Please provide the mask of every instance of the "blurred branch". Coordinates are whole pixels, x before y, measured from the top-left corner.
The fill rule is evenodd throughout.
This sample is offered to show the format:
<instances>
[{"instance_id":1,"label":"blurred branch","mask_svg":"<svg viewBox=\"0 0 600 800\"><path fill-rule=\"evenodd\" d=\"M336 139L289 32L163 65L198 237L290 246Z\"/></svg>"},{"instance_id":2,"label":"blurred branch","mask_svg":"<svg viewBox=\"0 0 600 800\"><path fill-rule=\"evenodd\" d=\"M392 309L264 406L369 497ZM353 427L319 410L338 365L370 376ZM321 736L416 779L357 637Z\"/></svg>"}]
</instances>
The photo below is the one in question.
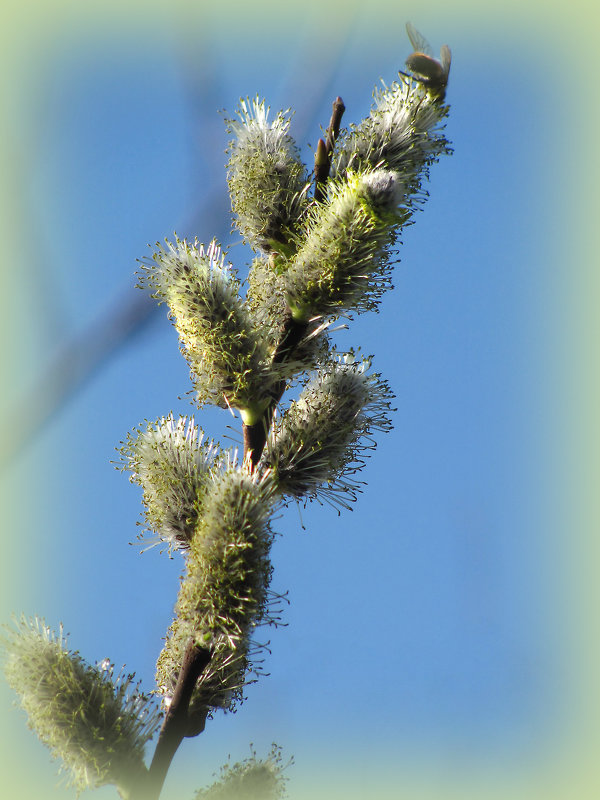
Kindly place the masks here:
<instances>
[{"instance_id":1,"label":"blurred branch","mask_svg":"<svg viewBox=\"0 0 600 800\"><path fill-rule=\"evenodd\" d=\"M5 469L26 445L36 437L45 424L49 422L71 396L75 394L113 354L145 327L158 309L155 303L140 292L134 293L129 289L101 318L96 320L82 333L66 344L48 366L41 373L34 388L16 404L13 410L9 410L5 419L9 421L2 432L2 447L0 453L0 468ZM27 425L15 424L16 420L27 420Z\"/></svg>"}]
</instances>

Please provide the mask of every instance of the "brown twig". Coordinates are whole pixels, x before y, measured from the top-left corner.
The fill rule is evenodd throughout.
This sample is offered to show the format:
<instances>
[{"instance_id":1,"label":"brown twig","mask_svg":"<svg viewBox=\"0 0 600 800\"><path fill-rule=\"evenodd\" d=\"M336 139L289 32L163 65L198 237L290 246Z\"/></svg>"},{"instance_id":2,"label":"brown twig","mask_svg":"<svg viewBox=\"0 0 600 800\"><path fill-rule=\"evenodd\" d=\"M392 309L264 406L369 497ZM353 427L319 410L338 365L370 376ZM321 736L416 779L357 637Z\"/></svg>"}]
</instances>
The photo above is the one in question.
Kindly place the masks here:
<instances>
[{"instance_id":1,"label":"brown twig","mask_svg":"<svg viewBox=\"0 0 600 800\"><path fill-rule=\"evenodd\" d=\"M182 741L190 731L190 726L188 710L194 688L199 677L209 664L212 654L209 649L201 648L191 640L185 652L172 700L164 719L151 765L143 782L131 796L131 800L155 800L159 797L167 773L174 755ZM193 734L197 735L203 729L203 725L195 725Z\"/></svg>"},{"instance_id":2,"label":"brown twig","mask_svg":"<svg viewBox=\"0 0 600 800\"><path fill-rule=\"evenodd\" d=\"M330 162L325 141L321 137L318 141L314 162L314 180L315 184L314 193L314 197L317 202L323 202L325 195L325 184L329 175L330 167Z\"/></svg>"},{"instance_id":3,"label":"brown twig","mask_svg":"<svg viewBox=\"0 0 600 800\"><path fill-rule=\"evenodd\" d=\"M322 202L325 197L325 185L330 173L331 163L331 158L336 140L338 136L342 117L345 110L345 106L340 96L333 101L332 108L332 112L329 125L326 132L326 140L319 139L315 156L314 176L315 184L314 197L318 202Z\"/></svg>"},{"instance_id":4,"label":"brown twig","mask_svg":"<svg viewBox=\"0 0 600 800\"><path fill-rule=\"evenodd\" d=\"M335 142L338 136L342 117L345 110L345 106L340 95L333 101L332 108L332 113L329 126L327 130L327 139L326 143L327 153L330 157L334 148Z\"/></svg>"},{"instance_id":5,"label":"brown twig","mask_svg":"<svg viewBox=\"0 0 600 800\"><path fill-rule=\"evenodd\" d=\"M244 458L250 453L251 464L254 468L260 459L273 421L275 410L286 388L287 380L283 377L274 386L269 404L265 411L261 420L255 424L250 426L243 425L244 449ZM289 359L306 334L308 327L308 322L300 322L294 319L289 309L285 320L282 336L276 349L272 361L273 365L282 364Z\"/></svg>"},{"instance_id":6,"label":"brown twig","mask_svg":"<svg viewBox=\"0 0 600 800\"><path fill-rule=\"evenodd\" d=\"M243 432L244 460L249 457L252 468L256 467L265 445L267 436L267 431L265 427L265 418L263 417L256 423L251 425L243 424Z\"/></svg>"}]
</instances>

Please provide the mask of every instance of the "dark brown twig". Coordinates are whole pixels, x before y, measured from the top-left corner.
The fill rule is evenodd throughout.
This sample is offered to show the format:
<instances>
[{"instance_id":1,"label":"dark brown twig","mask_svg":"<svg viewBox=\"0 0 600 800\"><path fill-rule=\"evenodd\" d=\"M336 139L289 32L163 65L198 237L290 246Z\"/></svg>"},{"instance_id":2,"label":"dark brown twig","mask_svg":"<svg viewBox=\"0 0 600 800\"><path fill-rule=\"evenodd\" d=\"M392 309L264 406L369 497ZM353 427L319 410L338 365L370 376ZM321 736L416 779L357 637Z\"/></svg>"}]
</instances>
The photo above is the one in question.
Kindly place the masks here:
<instances>
[{"instance_id":1,"label":"dark brown twig","mask_svg":"<svg viewBox=\"0 0 600 800\"><path fill-rule=\"evenodd\" d=\"M212 654L209 649L201 648L191 640L186 650L171 703L165 716L150 768L145 776L144 785L140 785L137 792L131 794L131 800L154 800L159 797L167 773L174 755L182 741L189 732L189 719L188 710L194 688L199 677L209 664ZM200 732L203 726L195 725L194 735Z\"/></svg>"},{"instance_id":2,"label":"dark brown twig","mask_svg":"<svg viewBox=\"0 0 600 800\"><path fill-rule=\"evenodd\" d=\"M267 436L267 431L265 427L265 418L263 417L256 423L251 425L243 424L243 433L244 459L250 458L252 468L256 467L265 445Z\"/></svg>"},{"instance_id":3,"label":"dark brown twig","mask_svg":"<svg viewBox=\"0 0 600 800\"><path fill-rule=\"evenodd\" d=\"M328 156L331 156L334 148L335 142L338 136L342 117L345 110L345 106L340 95L333 101L332 108L332 113L329 126L327 130L327 139L326 144Z\"/></svg>"},{"instance_id":4,"label":"dark brown twig","mask_svg":"<svg viewBox=\"0 0 600 800\"><path fill-rule=\"evenodd\" d=\"M244 458L250 453L251 466L255 467L260 459L274 418L275 409L285 390L287 383L286 379L282 377L275 385L271 394L271 400L260 421L254 425L249 426L243 425L244 447ZM290 359L294 351L306 334L309 323L296 321L288 310L282 336L276 349L272 361L273 365L281 364Z\"/></svg>"},{"instance_id":5,"label":"dark brown twig","mask_svg":"<svg viewBox=\"0 0 600 800\"><path fill-rule=\"evenodd\" d=\"M342 117L345 110L345 106L340 96L333 101L332 108L332 113L327 131L326 141L319 139L315 156L314 176L315 184L314 197L318 202L322 202L325 197L325 185L330 173L331 162L331 158L336 140L338 136Z\"/></svg>"},{"instance_id":6,"label":"dark brown twig","mask_svg":"<svg viewBox=\"0 0 600 800\"><path fill-rule=\"evenodd\" d=\"M329 175L330 167L330 162L325 141L321 137L318 141L314 162L314 180L315 184L314 193L314 197L317 202L323 202L325 195L325 184Z\"/></svg>"}]
</instances>

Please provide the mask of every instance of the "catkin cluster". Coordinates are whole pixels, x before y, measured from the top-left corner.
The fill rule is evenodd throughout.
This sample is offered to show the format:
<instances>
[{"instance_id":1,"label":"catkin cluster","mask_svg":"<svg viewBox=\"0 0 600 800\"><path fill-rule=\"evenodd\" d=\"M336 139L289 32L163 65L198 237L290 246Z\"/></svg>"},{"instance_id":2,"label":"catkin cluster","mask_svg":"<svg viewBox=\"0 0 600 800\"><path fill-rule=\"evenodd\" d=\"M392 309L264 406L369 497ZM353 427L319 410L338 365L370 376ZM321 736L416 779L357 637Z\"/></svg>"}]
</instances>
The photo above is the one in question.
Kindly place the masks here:
<instances>
[{"instance_id":1,"label":"catkin cluster","mask_svg":"<svg viewBox=\"0 0 600 800\"><path fill-rule=\"evenodd\" d=\"M361 485L356 477L374 443L374 434L390 430L392 391L378 373L371 372L371 359L336 351L329 340L332 323L340 317L375 310L389 287L399 234L425 196L422 185L431 164L451 150L442 132L447 107L442 105L451 57L446 47L443 64L433 68L424 53L412 55L422 77L404 77L377 93L368 118L328 138L329 175L314 193L309 172L291 135L291 115L283 110L271 117L264 100L241 100L237 118L227 122L229 136L227 177L235 226L255 252L246 287L215 240L208 245L177 239L157 244L151 256L141 262L140 285L167 308L189 367L197 407L214 404L242 416L245 448L243 457L207 438L192 417L169 415L135 428L122 445L120 465L142 489L144 538L183 558L182 576L173 616L157 666L155 691L163 698L164 730L168 728L171 704L184 678L189 653L203 653L205 663L184 709L186 737L196 735L216 709L231 710L240 702L251 675L260 672L261 646L255 638L256 627L278 622L277 596L271 589L272 514L287 502L327 501L340 508L355 500ZM157 728L157 712L128 676L114 676L111 667L89 666L43 623L22 621L5 640L7 674L39 736L63 761L77 789L114 782L125 795L146 773L142 749ZM219 797L234 787L239 796L254 797L252 786L262 786L262 797L280 797L282 783L278 757L234 765L215 787L197 797ZM302 389L293 402L282 400L287 387L299 383Z\"/></svg>"},{"instance_id":2,"label":"catkin cluster","mask_svg":"<svg viewBox=\"0 0 600 800\"><path fill-rule=\"evenodd\" d=\"M319 200L312 198L308 170L291 135L290 112L280 112L271 118L264 100L241 100L237 118L228 122L229 142L228 182L235 225L257 254L250 268L247 294L215 242L207 246L177 240L160 245L142 268L142 281L168 308L190 367L198 404L211 403L239 410L245 424L265 431L253 462L223 456L217 446L191 434L185 419L160 421L130 436L124 448L125 464L144 491L146 527L168 545L184 551L185 569L172 623L158 663L157 682L167 704L175 689L183 657L190 641L212 652L210 664L196 686L190 709L199 716L216 708L231 708L239 698L255 647L252 630L275 617L269 611L271 529L268 520L278 503L319 499L346 508L361 488L356 476L378 432L389 430L392 392L378 374L370 372L370 360L331 351L326 331L337 316L376 310L382 294L389 288L396 239L423 196L421 184L431 163L450 148L441 131L446 110L439 97L417 81L400 76L398 82L378 93L373 111L362 123L341 131L331 161L331 176ZM285 386L296 379L305 384L299 397L273 417Z\"/></svg>"}]
</instances>

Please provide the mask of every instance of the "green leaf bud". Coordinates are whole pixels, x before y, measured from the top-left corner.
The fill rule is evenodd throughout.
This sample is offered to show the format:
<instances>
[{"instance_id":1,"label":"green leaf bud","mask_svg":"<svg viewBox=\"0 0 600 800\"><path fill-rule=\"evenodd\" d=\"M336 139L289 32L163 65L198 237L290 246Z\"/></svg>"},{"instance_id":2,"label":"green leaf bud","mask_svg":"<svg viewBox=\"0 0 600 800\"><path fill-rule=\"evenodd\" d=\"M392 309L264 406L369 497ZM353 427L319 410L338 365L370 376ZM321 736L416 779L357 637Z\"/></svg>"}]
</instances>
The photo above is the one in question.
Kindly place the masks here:
<instances>
[{"instance_id":1,"label":"green leaf bud","mask_svg":"<svg viewBox=\"0 0 600 800\"><path fill-rule=\"evenodd\" d=\"M259 413L267 405L273 381L266 359L265 345L260 334L253 324L249 311L239 293L239 283L233 275L230 266L226 267L219 247L213 241L206 249L196 241L192 244L176 239L175 245L166 240L166 246L158 245L152 260L142 263L140 286L149 288L155 298L168 304L171 316L179 335L182 351L188 360L199 404L207 403Z\"/></svg>"},{"instance_id":2,"label":"green leaf bud","mask_svg":"<svg viewBox=\"0 0 600 800\"><path fill-rule=\"evenodd\" d=\"M154 532L157 538L154 543L163 542L171 549L188 549L196 528L201 506L203 492L209 478L209 470L220 463L220 452L212 440L204 440L204 433L194 424L194 418L180 417L176 420L170 415L153 423L148 422L144 428L135 429L127 438L120 449L122 458L121 467L131 472L130 480L142 486L145 509L145 521L148 529Z\"/></svg>"},{"instance_id":3,"label":"green leaf bud","mask_svg":"<svg viewBox=\"0 0 600 800\"><path fill-rule=\"evenodd\" d=\"M97 666L88 665L76 652L69 651L61 628L57 635L39 619L28 620L22 617L14 630L8 630L3 639L6 656L5 671L8 682L19 696L30 726L55 757L61 759L72 784L78 791L111 783L128 791L147 771L143 759L144 747L158 729L159 716L155 705L134 684L132 675L113 676L113 666L106 660Z\"/></svg>"},{"instance_id":4,"label":"green leaf bud","mask_svg":"<svg viewBox=\"0 0 600 800\"><path fill-rule=\"evenodd\" d=\"M280 492L298 499L323 498L336 505L348 508L348 502L355 499L361 485L351 477L362 468L367 451L375 448L375 442L371 435L376 431L388 432L392 426L389 416L392 393L387 384L376 373L368 374L370 359L359 361L350 353L326 366L303 390L298 400L294 402L272 430L260 466L271 468Z\"/></svg>"},{"instance_id":5,"label":"green leaf bud","mask_svg":"<svg viewBox=\"0 0 600 800\"><path fill-rule=\"evenodd\" d=\"M288 303L295 317L300 320L319 315L334 315L345 310L365 311L374 309L384 291L391 286L390 275L389 250L394 241L394 225L397 221L396 203L403 190L394 172L377 170L359 174L349 174L346 180L328 183L327 203L313 205L308 217L304 242L288 265L285 276Z\"/></svg>"},{"instance_id":6,"label":"green leaf bud","mask_svg":"<svg viewBox=\"0 0 600 800\"><path fill-rule=\"evenodd\" d=\"M310 184L296 146L289 133L290 111L281 111L269 122L269 108L256 97L252 102L241 99L238 111L239 120L228 120L228 133L236 137L229 143L228 181L232 207L239 230L252 247L267 252L289 253L290 249L290 235L308 204L307 191Z\"/></svg>"}]
</instances>

